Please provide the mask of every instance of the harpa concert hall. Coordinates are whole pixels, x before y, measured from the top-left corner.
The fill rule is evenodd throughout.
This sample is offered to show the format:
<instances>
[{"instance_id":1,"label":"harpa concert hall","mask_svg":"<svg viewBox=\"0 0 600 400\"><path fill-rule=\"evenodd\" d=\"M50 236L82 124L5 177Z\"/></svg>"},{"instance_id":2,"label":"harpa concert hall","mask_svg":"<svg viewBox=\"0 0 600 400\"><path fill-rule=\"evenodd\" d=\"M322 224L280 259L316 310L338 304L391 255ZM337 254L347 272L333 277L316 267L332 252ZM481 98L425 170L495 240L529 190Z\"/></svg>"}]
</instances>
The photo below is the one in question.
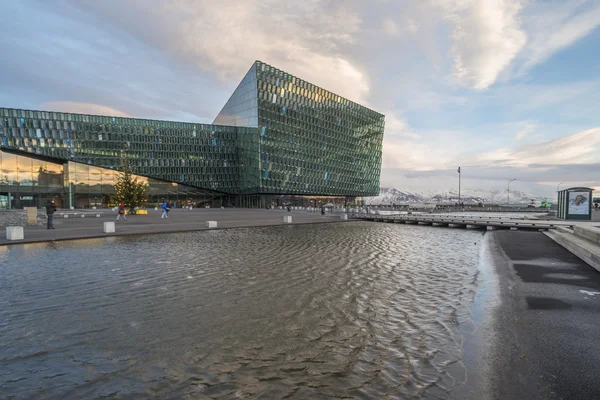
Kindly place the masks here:
<instances>
[{"instance_id":1,"label":"harpa concert hall","mask_svg":"<svg viewBox=\"0 0 600 400\"><path fill-rule=\"evenodd\" d=\"M114 203L114 183L125 156L137 178L149 184L149 204L169 200L176 204L252 207L285 204L317 205L326 202L356 202L360 197L378 195L385 116L266 64L256 61L211 125L193 123L0 108L0 208L41 207L51 198L62 208L80 208L109 206Z\"/></svg>"}]
</instances>

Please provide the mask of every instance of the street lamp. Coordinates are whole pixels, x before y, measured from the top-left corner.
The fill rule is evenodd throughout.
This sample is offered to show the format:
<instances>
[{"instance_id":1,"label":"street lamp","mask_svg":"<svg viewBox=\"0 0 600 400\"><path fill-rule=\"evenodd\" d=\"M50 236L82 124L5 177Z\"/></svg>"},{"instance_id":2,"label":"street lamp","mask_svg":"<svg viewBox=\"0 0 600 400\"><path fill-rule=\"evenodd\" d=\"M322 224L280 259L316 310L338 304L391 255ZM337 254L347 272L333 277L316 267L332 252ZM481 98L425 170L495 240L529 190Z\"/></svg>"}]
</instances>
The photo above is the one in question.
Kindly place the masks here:
<instances>
[{"instance_id":1,"label":"street lamp","mask_svg":"<svg viewBox=\"0 0 600 400\"><path fill-rule=\"evenodd\" d=\"M510 188L510 184L511 182L517 180L515 179L511 179L510 181L509 179L507 190L507 206L509 206L509 200Z\"/></svg>"},{"instance_id":2,"label":"street lamp","mask_svg":"<svg viewBox=\"0 0 600 400\"><path fill-rule=\"evenodd\" d=\"M565 181L561 182L557 185L557 193L559 190L559 188L561 184L566 183L564 182Z\"/></svg>"},{"instance_id":3,"label":"street lamp","mask_svg":"<svg viewBox=\"0 0 600 400\"><path fill-rule=\"evenodd\" d=\"M461 197L461 167L459 166L457 171L459 175L459 180L458 197L458 201L460 207Z\"/></svg>"}]
</instances>

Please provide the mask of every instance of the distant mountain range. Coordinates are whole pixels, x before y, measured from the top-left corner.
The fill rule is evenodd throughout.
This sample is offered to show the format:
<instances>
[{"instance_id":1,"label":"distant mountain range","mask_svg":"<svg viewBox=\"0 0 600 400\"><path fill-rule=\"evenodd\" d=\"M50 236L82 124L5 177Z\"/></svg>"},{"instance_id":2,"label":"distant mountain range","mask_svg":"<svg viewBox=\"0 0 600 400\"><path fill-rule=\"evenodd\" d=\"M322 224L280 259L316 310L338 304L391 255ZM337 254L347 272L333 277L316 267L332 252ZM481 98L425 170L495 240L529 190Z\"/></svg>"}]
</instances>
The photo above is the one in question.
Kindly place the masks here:
<instances>
[{"instance_id":1,"label":"distant mountain range","mask_svg":"<svg viewBox=\"0 0 600 400\"><path fill-rule=\"evenodd\" d=\"M459 201L458 192L453 190L426 193L422 192L414 192L396 188L381 188L379 196L366 198L367 204L374 205L400 204L407 203L455 203ZM461 191L460 200L465 203L482 203L505 204L507 201L507 192L496 190L489 191L465 189ZM510 203L530 203L533 199L534 201L546 199L546 198L515 190L510 190Z\"/></svg>"}]
</instances>

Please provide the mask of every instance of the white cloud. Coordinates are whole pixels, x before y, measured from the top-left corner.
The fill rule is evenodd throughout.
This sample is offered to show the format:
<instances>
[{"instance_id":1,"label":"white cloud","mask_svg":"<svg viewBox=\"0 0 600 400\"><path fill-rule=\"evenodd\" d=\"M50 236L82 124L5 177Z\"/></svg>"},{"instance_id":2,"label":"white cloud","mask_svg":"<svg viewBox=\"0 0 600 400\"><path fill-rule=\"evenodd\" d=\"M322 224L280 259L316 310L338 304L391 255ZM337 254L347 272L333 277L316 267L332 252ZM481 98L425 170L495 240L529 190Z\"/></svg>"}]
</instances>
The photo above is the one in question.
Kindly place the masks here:
<instances>
[{"instance_id":1,"label":"white cloud","mask_svg":"<svg viewBox=\"0 0 600 400\"><path fill-rule=\"evenodd\" d=\"M73 0L72 5L95 15L100 15L126 31L175 59L182 60L194 66L202 72L217 76L221 81L230 83L242 78L253 62L258 59L330 90L359 103L365 102L370 92L369 79L365 71L346 50L355 44L362 25L361 15L350 8L325 0L310 0L292 3L273 0L256 1L217 2L210 0L175 0L164 2L159 0L137 1L127 7L117 0L108 0L100 2L89 0Z\"/></svg>"},{"instance_id":2,"label":"white cloud","mask_svg":"<svg viewBox=\"0 0 600 400\"><path fill-rule=\"evenodd\" d=\"M448 8L449 14L448 18L453 25L453 35L452 53L454 64L454 75L461 84L479 90L486 89L495 82L500 74L511 62L526 44L527 39L519 18L519 13L522 8L521 2L517 0L455 0L450 2L440 2Z\"/></svg>"},{"instance_id":3,"label":"white cloud","mask_svg":"<svg viewBox=\"0 0 600 400\"><path fill-rule=\"evenodd\" d=\"M507 147L502 147L489 151L463 154L458 156L464 160L464 165L474 165L504 167L531 167L531 165L545 165L578 164L596 163L600 161L600 128L592 128L586 130L563 136L559 138L520 146L515 148Z\"/></svg>"},{"instance_id":4,"label":"white cloud","mask_svg":"<svg viewBox=\"0 0 600 400\"><path fill-rule=\"evenodd\" d=\"M359 15L343 7L328 7L327 2L316 0L291 4L273 0L267 0L259 3L248 1L215 4L211 1L179 0L163 6L157 12L169 14L179 22L174 25L174 34L169 43L180 53L192 59L199 68L206 69L207 65L218 70L220 75L227 80L239 78L256 58L334 91L357 102L364 102L369 92L368 76L340 51L341 47L353 44L361 25L361 19Z\"/></svg>"},{"instance_id":5,"label":"white cloud","mask_svg":"<svg viewBox=\"0 0 600 400\"><path fill-rule=\"evenodd\" d=\"M536 130L537 126L537 124L528 122L525 122L523 128L518 132L517 133L515 138L519 141L523 139L528 135Z\"/></svg>"},{"instance_id":6,"label":"white cloud","mask_svg":"<svg viewBox=\"0 0 600 400\"><path fill-rule=\"evenodd\" d=\"M600 2L574 0L566 2L551 1L547 2L536 2L531 4L530 11L525 17L526 27L531 39L527 46L525 53L525 59L520 69L523 72L546 60L555 53L568 47L591 32L600 25Z\"/></svg>"},{"instance_id":7,"label":"white cloud","mask_svg":"<svg viewBox=\"0 0 600 400\"><path fill-rule=\"evenodd\" d=\"M397 26L393 19L389 18L385 18L383 22L382 27L383 31L388 35L394 37L398 35L399 31Z\"/></svg>"},{"instance_id":8,"label":"white cloud","mask_svg":"<svg viewBox=\"0 0 600 400\"><path fill-rule=\"evenodd\" d=\"M593 128L552 140L533 145L524 146L511 154L508 164L516 165L539 164L581 164L597 162L600 160L600 128Z\"/></svg>"}]
</instances>

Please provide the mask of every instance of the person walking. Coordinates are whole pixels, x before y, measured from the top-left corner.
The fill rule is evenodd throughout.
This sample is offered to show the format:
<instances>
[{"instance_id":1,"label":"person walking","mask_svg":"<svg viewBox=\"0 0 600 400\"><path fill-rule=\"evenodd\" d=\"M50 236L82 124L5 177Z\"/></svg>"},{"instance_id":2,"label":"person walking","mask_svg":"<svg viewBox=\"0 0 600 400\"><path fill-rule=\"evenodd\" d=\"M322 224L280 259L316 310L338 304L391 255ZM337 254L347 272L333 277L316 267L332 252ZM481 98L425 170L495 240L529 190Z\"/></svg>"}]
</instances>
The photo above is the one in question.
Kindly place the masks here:
<instances>
[{"instance_id":1,"label":"person walking","mask_svg":"<svg viewBox=\"0 0 600 400\"><path fill-rule=\"evenodd\" d=\"M168 211L171 209L168 206L167 202L165 200L162 205L162 212L161 219L164 218L169 218L168 215Z\"/></svg>"},{"instance_id":2,"label":"person walking","mask_svg":"<svg viewBox=\"0 0 600 400\"><path fill-rule=\"evenodd\" d=\"M125 205L122 202L119 206L116 221L120 221L119 220L122 214L124 221L126 221Z\"/></svg>"},{"instance_id":3,"label":"person walking","mask_svg":"<svg viewBox=\"0 0 600 400\"><path fill-rule=\"evenodd\" d=\"M53 200L49 200L46 206L47 222L47 229L55 229L53 226L53 219L56 208L55 202Z\"/></svg>"}]
</instances>

